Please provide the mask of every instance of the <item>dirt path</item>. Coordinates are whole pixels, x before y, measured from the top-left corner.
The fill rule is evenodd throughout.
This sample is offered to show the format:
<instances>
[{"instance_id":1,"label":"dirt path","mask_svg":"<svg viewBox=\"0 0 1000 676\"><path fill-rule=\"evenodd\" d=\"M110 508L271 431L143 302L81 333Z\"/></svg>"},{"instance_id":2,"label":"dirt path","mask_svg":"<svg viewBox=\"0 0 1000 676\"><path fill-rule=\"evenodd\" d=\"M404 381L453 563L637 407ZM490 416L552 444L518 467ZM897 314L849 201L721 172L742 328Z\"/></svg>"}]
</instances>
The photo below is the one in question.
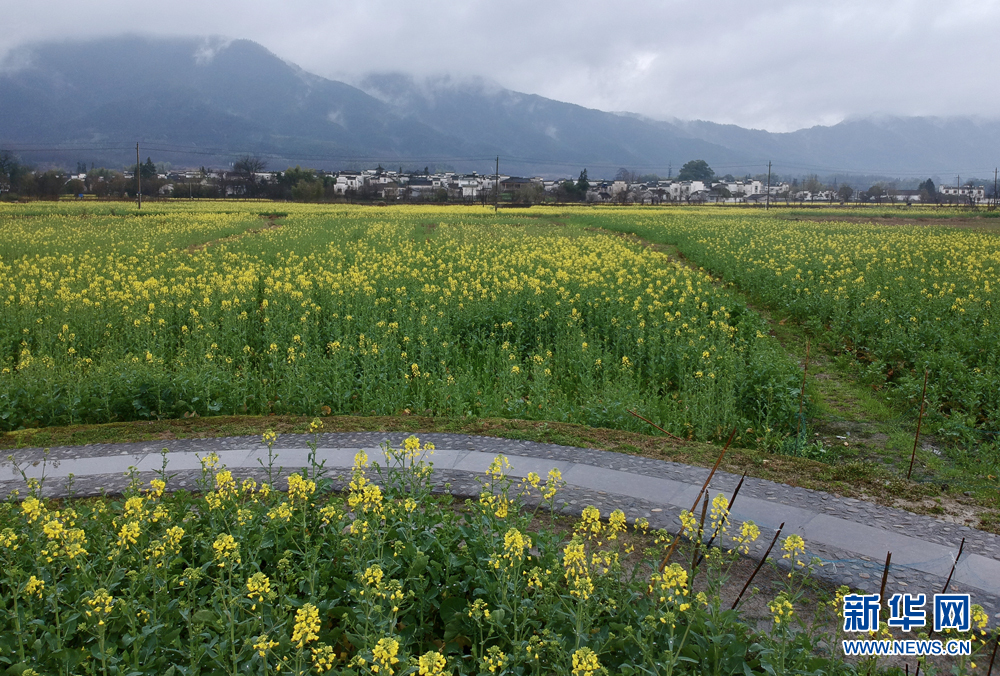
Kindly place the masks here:
<instances>
[{"instance_id":1,"label":"dirt path","mask_svg":"<svg viewBox=\"0 0 1000 676\"><path fill-rule=\"evenodd\" d=\"M880 387L863 384L852 372L858 362L841 345L810 339L805 328L778 312L757 305L739 289L727 287L771 325L770 333L803 370L807 365L806 394L812 404L813 414L809 420L810 436L805 447L795 454L830 465L827 477L831 492L860 482L869 483L885 476L885 491L863 492L857 497L878 504L934 516L939 520L1000 533L997 515L991 508L977 504L975 497L963 490L952 490L949 479L935 479L935 472L923 466L918 458L914 473L917 484L898 479L906 476L915 436L916 413L901 410ZM676 246L652 242L636 235L587 227L588 231L614 236L661 253L673 261L697 270L702 269L688 260ZM921 437L919 448L940 457L937 440L926 434ZM964 219L956 227L970 227ZM879 219L854 219L865 222L874 222ZM821 220L846 220L833 217Z\"/></svg>"},{"instance_id":2,"label":"dirt path","mask_svg":"<svg viewBox=\"0 0 1000 676\"><path fill-rule=\"evenodd\" d=\"M277 222L280 218L284 218L284 215L278 214L261 214L260 218L265 219L268 223L264 227L249 229L244 232L213 240L199 244L194 244L189 246L185 249L188 253L192 253L209 248L211 246L226 242L236 241L244 237L270 230L280 229L283 225Z\"/></svg>"}]
</instances>

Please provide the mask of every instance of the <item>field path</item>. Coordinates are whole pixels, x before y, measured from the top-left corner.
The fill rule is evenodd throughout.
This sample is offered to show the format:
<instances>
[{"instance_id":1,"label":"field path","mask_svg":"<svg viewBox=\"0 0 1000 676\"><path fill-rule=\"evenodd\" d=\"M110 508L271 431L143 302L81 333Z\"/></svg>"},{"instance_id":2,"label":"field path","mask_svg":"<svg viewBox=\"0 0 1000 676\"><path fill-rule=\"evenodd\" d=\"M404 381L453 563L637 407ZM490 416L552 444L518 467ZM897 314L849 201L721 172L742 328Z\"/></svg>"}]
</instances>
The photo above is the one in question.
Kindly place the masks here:
<instances>
[{"instance_id":1,"label":"field path","mask_svg":"<svg viewBox=\"0 0 1000 676\"><path fill-rule=\"evenodd\" d=\"M845 368L845 348L836 341L807 343L807 331L779 308L762 307L743 289L716 276L716 283L725 286L771 326L770 332L789 356L803 368L808 364L806 396L812 404L812 414L808 421L811 444L801 455L810 459L841 466L844 478L869 478L890 473L899 477L907 474L917 416L916 411L902 410L898 403L888 401L881 389L862 384ZM969 481L962 468L951 466L938 447L941 442L925 431L920 440L920 450L911 479L923 485L919 494L892 497L868 495L862 497L925 514L931 514L957 525L979 527L995 531L998 517L994 510L974 495L983 491L982 484ZM630 232L588 227L592 231L619 238L662 254L667 258L694 270L716 274L690 261L677 245L655 242Z\"/></svg>"},{"instance_id":2,"label":"field path","mask_svg":"<svg viewBox=\"0 0 1000 676\"><path fill-rule=\"evenodd\" d=\"M806 540L807 554L821 559L818 576L829 583L878 592L886 551L892 551L892 564L886 591L940 594L963 538L966 544L948 591L968 593L996 620L1000 618L1000 536L905 511L826 493L747 477L731 516L735 524L750 519L760 526L762 535L752 553L759 559L780 523L785 522L783 535L798 534ZM622 509L630 521L643 516L654 526L677 532L679 510L690 508L708 474L708 469L661 460L585 448L457 434L427 433L420 437L437 448L428 459L434 463L436 488L464 498L479 496L478 482L496 454L506 454L513 468L511 475L520 479L532 471L544 476L552 467L559 468L567 485L556 498L562 512L576 517L586 505L597 505L605 517L614 509ZM163 464L162 442L136 442L54 447L46 454L40 447L13 450L13 459L31 477L44 478L44 495L51 497L66 496L70 474L74 496L120 493L128 483L127 473L133 466L144 482L155 477ZM236 477L266 478L267 448L257 436L169 440L166 458L169 487L193 490L201 473L199 457L215 451ZM361 432L319 434L316 462L324 462L336 490L344 488L355 453L364 448L372 462L386 463L379 445L401 446L408 433ZM285 474L308 465L308 435L286 434L277 439L275 468ZM9 460L0 469L0 496L25 486ZM730 497L740 477L719 471L711 481L710 498L721 492Z\"/></svg>"}]
</instances>

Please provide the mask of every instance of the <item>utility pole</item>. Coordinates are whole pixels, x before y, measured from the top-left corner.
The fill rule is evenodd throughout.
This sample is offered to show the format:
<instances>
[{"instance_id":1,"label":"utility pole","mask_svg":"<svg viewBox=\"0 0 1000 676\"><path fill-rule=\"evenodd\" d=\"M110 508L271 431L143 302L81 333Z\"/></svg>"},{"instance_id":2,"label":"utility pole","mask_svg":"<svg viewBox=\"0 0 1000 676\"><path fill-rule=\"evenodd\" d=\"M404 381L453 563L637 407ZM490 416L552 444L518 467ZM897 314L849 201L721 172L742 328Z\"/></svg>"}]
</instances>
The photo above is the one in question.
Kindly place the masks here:
<instances>
[{"instance_id":1,"label":"utility pole","mask_svg":"<svg viewBox=\"0 0 1000 676\"><path fill-rule=\"evenodd\" d=\"M994 204L993 206L995 210L997 206L997 199L998 170L999 169L995 168L994 191Z\"/></svg>"},{"instance_id":2,"label":"utility pole","mask_svg":"<svg viewBox=\"0 0 1000 676\"><path fill-rule=\"evenodd\" d=\"M497 155L496 161L495 184L495 214L498 213L499 189L499 158Z\"/></svg>"},{"instance_id":3,"label":"utility pole","mask_svg":"<svg viewBox=\"0 0 1000 676\"><path fill-rule=\"evenodd\" d=\"M767 189L765 199L765 210L769 209L770 186L771 170L771 163L769 160L768 166Z\"/></svg>"},{"instance_id":4,"label":"utility pole","mask_svg":"<svg viewBox=\"0 0 1000 676\"><path fill-rule=\"evenodd\" d=\"M136 166L137 194L138 209L141 209L142 204L141 199L141 167L139 157L140 157L139 144L137 141L136 148L136 159L137 157Z\"/></svg>"}]
</instances>

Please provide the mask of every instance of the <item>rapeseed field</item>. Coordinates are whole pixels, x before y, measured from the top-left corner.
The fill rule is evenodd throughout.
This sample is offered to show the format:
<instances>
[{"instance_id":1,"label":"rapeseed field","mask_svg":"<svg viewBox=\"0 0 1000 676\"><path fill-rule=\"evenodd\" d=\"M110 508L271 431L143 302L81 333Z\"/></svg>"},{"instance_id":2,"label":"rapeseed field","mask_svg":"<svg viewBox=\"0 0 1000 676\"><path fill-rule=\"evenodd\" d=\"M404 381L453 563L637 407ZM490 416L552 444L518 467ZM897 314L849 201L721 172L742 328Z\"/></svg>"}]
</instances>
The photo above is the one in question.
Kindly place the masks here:
<instances>
[{"instance_id":1,"label":"rapeseed field","mask_svg":"<svg viewBox=\"0 0 1000 676\"><path fill-rule=\"evenodd\" d=\"M0 210L0 428L220 414L421 414L557 420L636 430L645 425L627 413L632 408L678 435L702 439L716 437L732 428L794 431L798 414L797 368L768 334L760 317L703 271L693 270L645 247L578 226L589 209L494 212L475 207L360 207L221 202L152 204L139 213L121 205L4 205Z\"/></svg>"},{"instance_id":2,"label":"rapeseed field","mask_svg":"<svg viewBox=\"0 0 1000 676\"><path fill-rule=\"evenodd\" d=\"M876 388L884 388L917 409L925 370L928 374L928 412L935 429L961 440L995 440L1000 426L1000 238L995 229L958 229L944 225L881 225L876 223L826 222L769 217L759 213L681 209L664 212L606 212L601 222L611 230L634 233L652 240L677 245L690 260L717 273L784 318L796 319L851 354L867 380Z\"/></svg>"}]
</instances>

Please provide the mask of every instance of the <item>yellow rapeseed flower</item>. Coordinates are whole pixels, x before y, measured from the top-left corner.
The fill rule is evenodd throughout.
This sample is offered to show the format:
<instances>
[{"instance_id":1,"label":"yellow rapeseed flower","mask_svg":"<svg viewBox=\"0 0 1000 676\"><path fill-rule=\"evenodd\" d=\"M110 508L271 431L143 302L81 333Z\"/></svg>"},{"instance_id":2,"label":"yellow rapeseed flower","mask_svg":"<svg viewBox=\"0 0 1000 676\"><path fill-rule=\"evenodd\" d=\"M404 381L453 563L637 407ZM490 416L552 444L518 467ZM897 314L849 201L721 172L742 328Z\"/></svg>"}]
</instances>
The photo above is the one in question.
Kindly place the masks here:
<instances>
[{"instance_id":1,"label":"yellow rapeseed flower","mask_svg":"<svg viewBox=\"0 0 1000 676\"><path fill-rule=\"evenodd\" d=\"M303 648L309 643L318 639L318 634L320 627L320 623L318 609L310 603L306 603L296 611L295 619L291 641L298 648Z\"/></svg>"}]
</instances>

